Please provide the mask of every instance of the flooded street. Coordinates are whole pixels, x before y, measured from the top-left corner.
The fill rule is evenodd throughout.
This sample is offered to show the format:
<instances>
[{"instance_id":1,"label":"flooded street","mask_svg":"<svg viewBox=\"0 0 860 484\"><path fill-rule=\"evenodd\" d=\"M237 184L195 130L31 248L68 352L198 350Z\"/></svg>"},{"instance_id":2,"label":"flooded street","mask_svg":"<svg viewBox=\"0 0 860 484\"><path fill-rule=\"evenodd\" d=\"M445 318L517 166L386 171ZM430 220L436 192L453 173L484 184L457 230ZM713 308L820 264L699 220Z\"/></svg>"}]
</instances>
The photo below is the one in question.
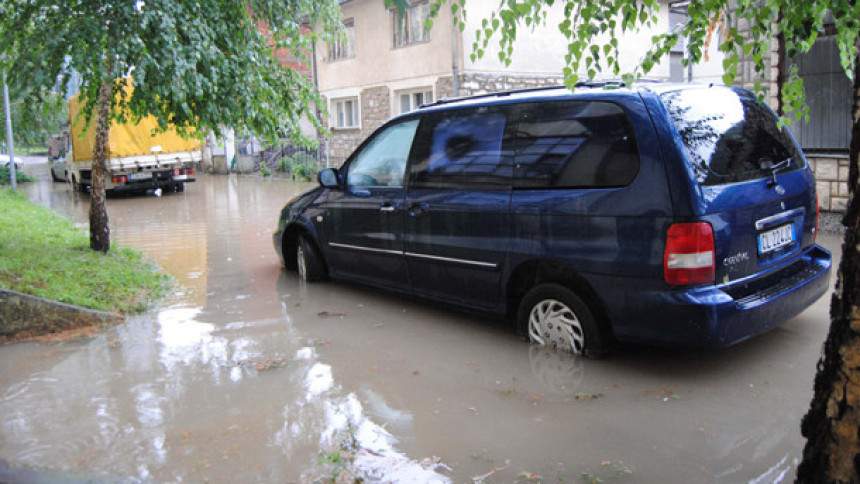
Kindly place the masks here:
<instances>
[{"instance_id":1,"label":"flooded street","mask_svg":"<svg viewBox=\"0 0 860 484\"><path fill-rule=\"evenodd\" d=\"M112 242L142 250L177 279L177 289L160 310L134 317L94 338L58 344L22 343L0 346L0 467L25 474L34 468L47 483L82 478L114 482L310 482L348 473L342 455L352 454L365 476L384 482L585 482L594 478L622 482L792 482L804 442L798 427L811 399L815 366L828 325L829 296L784 326L729 349L700 352L622 346L607 360L589 361L527 345L507 324L351 284L331 282L304 285L294 273L282 271L271 241L282 205L312 184L234 176L202 176L183 193L108 199ZM40 182L19 187L32 199L86 226L89 197L74 194L68 186L51 182L45 165L28 165L23 170L40 176ZM818 240L838 257L840 238L827 234Z\"/></svg>"}]
</instances>

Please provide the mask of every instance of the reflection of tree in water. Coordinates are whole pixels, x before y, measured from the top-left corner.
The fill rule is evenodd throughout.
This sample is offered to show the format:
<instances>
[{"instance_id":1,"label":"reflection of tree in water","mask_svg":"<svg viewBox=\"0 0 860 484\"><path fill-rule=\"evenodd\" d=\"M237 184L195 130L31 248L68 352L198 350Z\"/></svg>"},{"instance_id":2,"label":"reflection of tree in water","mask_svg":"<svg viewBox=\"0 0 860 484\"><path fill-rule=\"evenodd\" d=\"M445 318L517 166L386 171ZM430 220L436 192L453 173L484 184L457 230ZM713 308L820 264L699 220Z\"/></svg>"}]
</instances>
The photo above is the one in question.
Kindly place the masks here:
<instances>
[{"instance_id":1,"label":"reflection of tree in water","mask_svg":"<svg viewBox=\"0 0 860 484\"><path fill-rule=\"evenodd\" d=\"M693 106L685 106L680 97L682 92L676 91L664 94L661 98L675 124L676 128L682 139L699 183L703 183L711 174L710 165L712 153L721 135L714 127L714 123L725 118L725 113L719 113L696 118L689 114Z\"/></svg>"},{"instance_id":2,"label":"reflection of tree in water","mask_svg":"<svg viewBox=\"0 0 860 484\"><path fill-rule=\"evenodd\" d=\"M574 395L581 385L584 378L586 364L584 358L569 352L555 350L542 346L532 345L529 352L531 370L536 378L549 392L560 395Z\"/></svg>"}]
</instances>

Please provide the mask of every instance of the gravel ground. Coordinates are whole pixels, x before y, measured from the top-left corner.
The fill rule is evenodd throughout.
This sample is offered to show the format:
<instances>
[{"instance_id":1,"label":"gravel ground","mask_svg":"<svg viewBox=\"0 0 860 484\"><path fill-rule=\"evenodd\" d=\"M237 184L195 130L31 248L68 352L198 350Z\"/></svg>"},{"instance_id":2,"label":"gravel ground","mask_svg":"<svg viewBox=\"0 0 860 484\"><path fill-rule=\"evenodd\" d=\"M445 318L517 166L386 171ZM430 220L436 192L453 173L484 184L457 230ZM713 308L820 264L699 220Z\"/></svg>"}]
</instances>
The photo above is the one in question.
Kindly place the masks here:
<instances>
[{"instance_id":1,"label":"gravel ground","mask_svg":"<svg viewBox=\"0 0 860 484\"><path fill-rule=\"evenodd\" d=\"M821 212L819 216L819 228L823 233L841 235L845 232L845 227L842 223L844 214L840 213L825 212Z\"/></svg>"}]
</instances>

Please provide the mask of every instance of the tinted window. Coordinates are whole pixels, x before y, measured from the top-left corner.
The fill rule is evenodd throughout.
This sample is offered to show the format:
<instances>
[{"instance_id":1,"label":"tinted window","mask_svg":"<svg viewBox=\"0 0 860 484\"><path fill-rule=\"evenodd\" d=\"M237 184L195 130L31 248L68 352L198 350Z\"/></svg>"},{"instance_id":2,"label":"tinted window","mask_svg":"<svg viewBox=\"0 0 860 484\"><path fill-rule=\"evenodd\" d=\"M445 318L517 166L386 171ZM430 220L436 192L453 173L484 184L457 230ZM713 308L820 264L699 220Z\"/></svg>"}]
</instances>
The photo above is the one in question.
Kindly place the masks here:
<instances>
[{"instance_id":1,"label":"tinted window","mask_svg":"<svg viewBox=\"0 0 860 484\"><path fill-rule=\"evenodd\" d=\"M374 137L350 162L347 175L347 186L402 186L407 160L419 120L411 120L388 127Z\"/></svg>"},{"instance_id":2,"label":"tinted window","mask_svg":"<svg viewBox=\"0 0 860 484\"><path fill-rule=\"evenodd\" d=\"M502 109L480 108L475 110L447 112L428 116L422 124L417 137L412 168L412 182L414 186L442 188L464 186L510 186L512 152L510 148L512 138L508 132L507 114Z\"/></svg>"},{"instance_id":3,"label":"tinted window","mask_svg":"<svg viewBox=\"0 0 860 484\"><path fill-rule=\"evenodd\" d=\"M757 103L755 99L724 87L713 87L706 89L688 89L663 93L661 97L683 142L688 160L695 172L699 184L712 185L738 182L770 176L775 166L784 166L781 172L802 168L804 163L801 155L786 129L779 129L775 115L766 107Z\"/></svg>"},{"instance_id":4,"label":"tinted window","mask_svg":"<svg viewBox=\"0 0 860 484\"><path fill-rule=\"evenodd\" d=\"M531 103L524 108L516 135L516 147L514 187L608 187L629 185L639 172L639 156L629 119L618 105L606 102Z\"/></svg>"}]
</instances>

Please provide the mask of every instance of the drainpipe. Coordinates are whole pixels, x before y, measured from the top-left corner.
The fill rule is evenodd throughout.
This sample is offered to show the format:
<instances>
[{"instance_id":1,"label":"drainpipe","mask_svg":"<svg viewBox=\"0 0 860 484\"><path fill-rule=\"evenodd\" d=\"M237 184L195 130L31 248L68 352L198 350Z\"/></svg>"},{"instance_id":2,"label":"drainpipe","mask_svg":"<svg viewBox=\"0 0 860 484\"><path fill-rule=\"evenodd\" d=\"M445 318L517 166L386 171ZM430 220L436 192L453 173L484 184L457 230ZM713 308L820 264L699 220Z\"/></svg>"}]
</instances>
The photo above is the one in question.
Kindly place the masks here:
<instances>
[{"instance_id":1,"label":"drainpipe","mask_svg":"<svg viewBox=\"0 0 860 484\"><path fill-rule=\"evenodd\" d=\"M317 53L317 43L316 39L312 39L312 58L311 62L312 66L312 72L314 88L317 94L320 94L318 78ZM317 132L317 162L319 163L320 144L322 143L323 138L322 131L318 129ZM316 114L317 120L320 120L322 116L322 112L319 106L316 106ZM329 167L327 143L326 144L326 168Z\"/></svg>"},{"instance_id":2,"label":"drainpipe","mask_svg":"<svg viewBox=\"0 0 860 484\"><path fill-rule=\"evenodd\" d=\"M456 20L452 14L452 69L453 79L452 86L453 92L452 96L456 98L460 96L459 73L459 50L458 46L459 34L459 30L457 26Z\"/></svg>"}]
</instances>

